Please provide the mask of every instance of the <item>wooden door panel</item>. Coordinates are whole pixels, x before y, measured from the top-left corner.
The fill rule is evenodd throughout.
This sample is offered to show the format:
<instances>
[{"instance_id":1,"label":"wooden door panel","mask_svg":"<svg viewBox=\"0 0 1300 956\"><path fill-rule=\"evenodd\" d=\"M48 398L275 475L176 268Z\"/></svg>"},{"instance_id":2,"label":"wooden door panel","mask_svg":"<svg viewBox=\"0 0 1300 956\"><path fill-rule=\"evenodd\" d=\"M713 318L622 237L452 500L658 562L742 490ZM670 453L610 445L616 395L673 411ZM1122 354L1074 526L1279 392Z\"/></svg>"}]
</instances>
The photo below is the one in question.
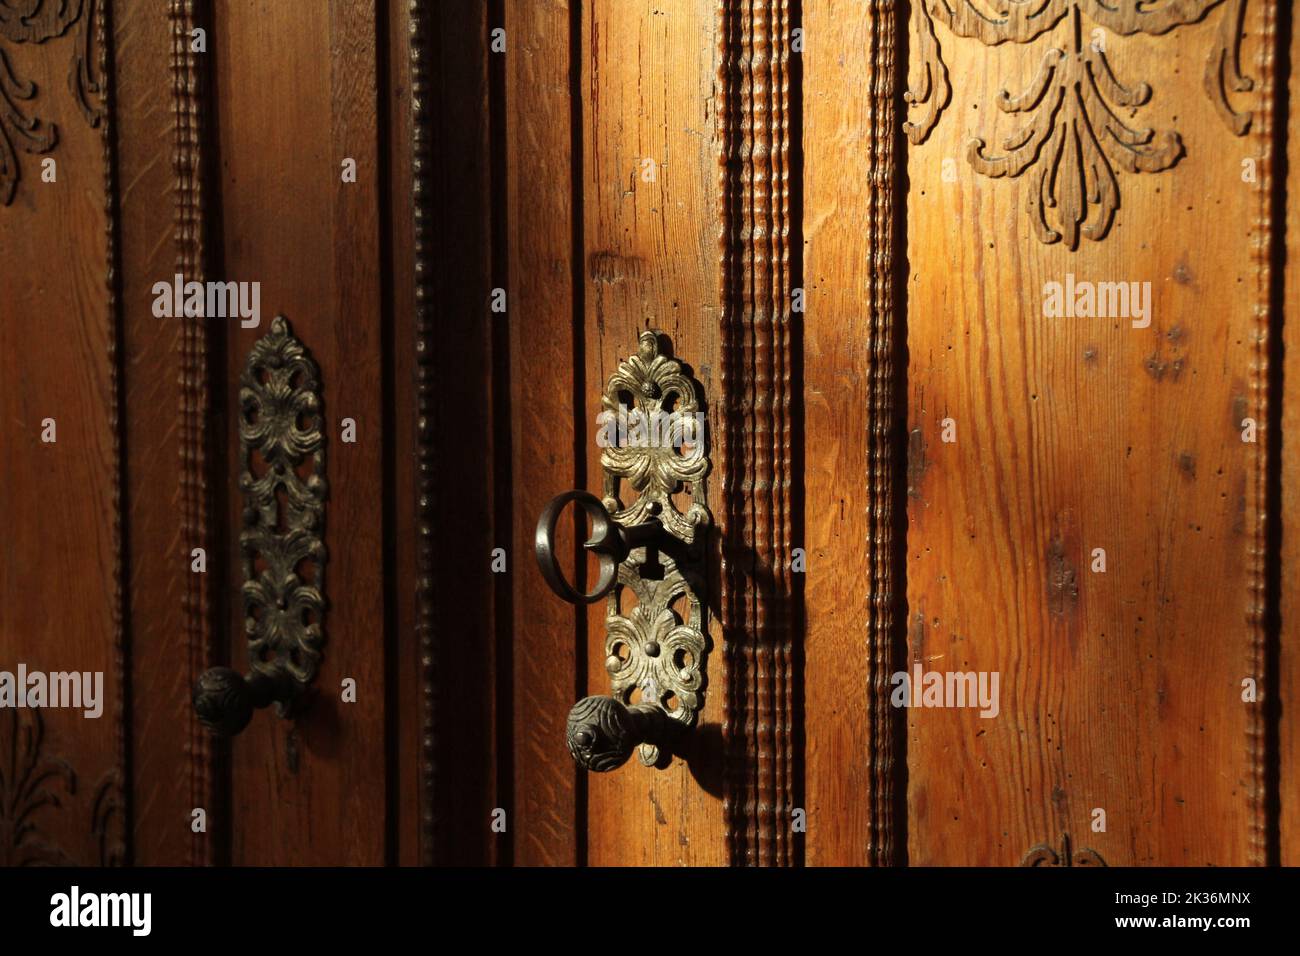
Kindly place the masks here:
<instances>
[{"instance_id":1,"label":"wooden door panel","mask_svg":"<svg viewBox=\"0 0 1300 956\"><path fill-rule=\"evenodd\" d=\"M1264 444L1242 441L1243 418L1266 422L1270 116L1264 110L1241 136L1215 107L1222 88L1197 82L1221 35L1235 43L1227 9L1159 35L1137 15L1088 18L1098 5L1080 3L1042 37L991 46L918 12L919 30L934 30L951 85L951 99L909 159L908 410L912 449L908 539L909 667L1001 672L1002 713L988 720L971 709L913 709L909 714L910 863L1016 864L1036 845L1059 847L1061 833L1114 864L1238 865L1263 862L1263 709L1242 701L1242 680L1263 673ZM1046 283L1145 282L1151 290L1150 317L1046 317ZM1240 56L1265 102L1272 91L1268 4L1248 5ZM983 157L1008 153L1014 131L1049 119L1053 138L1006 169ZM1010 115L1003 97L1030 88L1036 75L1049 77L1042 103ZM1093 71L1052 115L1055 83L1080 61ZM1150 83L1146 105L1105 82L1103 61L1130 90ZM912 114L922 139L925 112L944 105L938 87ZM913 36L913 71L942 69ZM1104 833L1092 827L1098 809L1106 812ZM1242 176L1248 159L1259 175Z\"/></svg>"},{"instance_id":2,"label":"wooden door panel","mask_svg":"<svg viewBox=\"0 0 1300 956\"><path fill-rule=\"evenodd\" d=\"M602 476L595 418L608 378L635 349L639 332L649 328L666 334L675 357L687 364L701 386L708 413L706 428L716 449L720 395L717 242L718 177L712 134L716 70L715 12L710 3L663 4L606 0L584 6L581 47L583 124L582 201L583 356L585 367L582 413L577 424L591 489L599 489ZM593 865L715 865L726 862L719 777L726 672L716 605L710 611L706 698L691 736L693 747L662 770L642 767L634 758L621 772L588 775L588 861ZM587 615L585 671L587 693L608 693L609 677L605 670L605 605L598 601ZM715 500L720 489L717 472L706 481Z\"/></svg>"},{"instance_id":3,"label":"wooden door panel","mask_svg":"<svg viewBox=\"0 0 1300 956\"><path fill-rule=\"evenodd\" d=\"M146 5L118 5L114 22L115 86L121 298L122 359L125 376L121 423L125 446L124 521L132 543L126 570L130 612L131 819L130 842L133 862L144 865L189 865L212 861L223 829L213 798L213 751L190 703L193 675L211 663L211 633L197 607L210 603L209 582L190 570L192 547L212 548L196 504L197 482L184 483L182 475L201 476L206 462L192 456L204 416L191 400L197 395L193 329L180 322L162 324L151 309L153 284L201 260L193 243L178 244L173 204L157 201L175 189L189 205L195 194L178 184L176 168L159 146L171 142L178 114L173 108L174 82L194 69L183 57L173 62L174 31L184 30L184 17L160 16ZM212 838L190 830L195 807L212 810ZM177 423L183 404L189 414L182 425Z\"/></svg>"},{"instance_id":4,"label":"wooden door panel","mask_svg":"<svg viewBox=\"0 0 1300 956\"><path fill-rule=\"evenodd\" d=\"M99 713L88 717L85 708L16 707L12 698L0 712L0 743L7 796L0 814L0 865L100 865L121 859L126 841L124 807L126 740L124 701L125 600L122 575L119 417L122 409L113 223L113 173L109 119L98 83L105 78L102 36L113 28L101 8L90 6L23 22L6 21L0 29L0 81L5 115L0 135L0 345L0 541L0 667L14 679L23 665L29 673L99 674Z\"/></svg>"},{"instance_id":5,"label":"wooden door panel","mask_svg":"<svg viewBox=\"0 0 1300 956\"><path fill-rule=\"evenodd\" d=\"M312 708L294 723L261 714L231 747L235 827L232 859L243 864L329 863L378 864L385 860L383 819L373 811L385 802L385 602L390 599L384 572L382 474L387 427L383 409L381 336L384 330L379 273L379 178L374 28L363 4L344 3L294 8L250 2L221 4L213 26L218 89L216 134L222 150L220 190L223 217L240 228L227 230L220 256L225 276L261 281L262 325L254 330L229 322L225 381L237 383L252 345L267 333L271 317L283 314L321 369L329 491L325 521L326 648ZM234 661L242 659L243 605L232 599L228 621ZM228 554L237 555L242 503L231 495ZM221 569L229 594L237 594L241 576L234 564ZM239 396L233 385L227 393L227 420L239 419ZM344 678L356 680L356 703L339 702ZM356 183L342 180L343 159L356 160ZM356 443L342 441L344 418L356 422ZM232 428L229 459L235 469L243 467ZM274 217L261 214L268 205L279 211ZM269 99L277 109L260 108Z\"/></svg>"},{"instance_id":6,"label":"wooden door panel","mask_svg":"<svg viewBox=\"0 0 1300 956\"><path fill-rule=\"evenodd\" d=\"M0 708L0 764L40 777L55 799L0 806L0 863L521 865L1234 865L1294 862L1294 655L1295 449L1278 428L1295 417L1283 311L1296 297L1297 173L1282 149L1293 141L1296 43L1290 11L1271 0L1041 0L877 0L403 0L286 4L254 0L80 0L0 20L0 667L104 672L104 717ZM539 513L561 491L604 491L598 415L607 381L649 328L694 377L703 397L708 455L707 680L697 724L662 767L580 771L565 748L566 715L578 699L607 692L605 601L575 608L550 591L532 556ZM203 729L190 698L198 675L218 664L248 670L242 601L239 382L249 351L281 313L320 366L326 440L326 645L310 706L290 721L264 710L228 741ZM262 321L154 314L154 284L185 279L259 282ZM969 706L897 706L898 673L997 673L997 715ZM563 521L555 543L565 572L588 586L597 573L579 521Z\"/></svg>"}]
</instances>

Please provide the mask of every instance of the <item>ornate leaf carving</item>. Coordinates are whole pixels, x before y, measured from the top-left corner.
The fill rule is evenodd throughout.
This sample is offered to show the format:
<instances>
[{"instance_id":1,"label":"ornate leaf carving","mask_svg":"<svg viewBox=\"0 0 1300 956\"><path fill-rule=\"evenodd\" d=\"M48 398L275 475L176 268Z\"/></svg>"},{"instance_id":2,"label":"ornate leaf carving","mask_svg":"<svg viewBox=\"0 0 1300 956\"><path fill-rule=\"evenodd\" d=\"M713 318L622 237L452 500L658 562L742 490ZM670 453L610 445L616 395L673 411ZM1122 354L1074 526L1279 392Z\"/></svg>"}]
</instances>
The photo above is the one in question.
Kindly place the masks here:
<instances>
[{"instance_id":1,"label":"ornate leaf carving","mask_svg":"<svg viewBox=\"0 0 1300 956\"><path fill-rule=\"evenodd\" d=\"M921 145L938 123L952 92L935 26L938 20L956 37L993 45L1009 42L1026 44L1054 30L1067 17L1071 20L1069 49L1054 45L1045 52L1039 74L1020 95L1001 90L996 104L1003 113L1027 114L1028 122L1003 140L1003 155L989 155L984 139L977 137L968 144L967 159L976 172L994 179L1035 170L1028 206L1036 236L1046 244L1064 240L1070 249L1077 249L1079 236L1098 241L1107 235L1121 200L1116 168L1132 173L1158 172L1171 168L1183 154L1183 143L1175 131L1131 127L1121 119L1115 108L1136 110L1150 99L1151 87L1144 81L1129 89L1116 77L1102 48L1084 36L1083 18L1118 35L1160 35L1200 19L1225 0L1000 0L919 0L912 6L917 67L904 99L917 118L903 124L911 143ZM1217 111L1236 136L1248 131L1251 115L1234 110L1227 93L1251 90L1252 80L1241 75L1238 57L1246 0L1228 0L1206 68L1205 86Z\"/></svg>"},{"instance_id":2,"label":"ornate leaf carving","mask_svg":"<svg viewBox=\"0 0 1300 956\"><path fill-rule=\"evenodd\" d=\"M9 205L13 200L20 174L16 150L38 154L48 153L58 142L57 127L45 124L39 117L26 115L19 106L19 101L32 101L37 93L35 84L17 77L4 51L0 47L0 205Z\"/></svg>"},{"instance_id":3,"label":"ornate leaf carving","mask_svg":"<svg viewBox=\"0 0 1300 956\"><path fill-rule=\"evenodd\" d=\"M1017 176L1033 166L1036 170L1029 207L1037 237L1046 244L1065 239L1071 250L1077 247L1080 230L1089 239L1100 240L1108 231L1119 203L1119 187L1111 162L1130 172L1149 172L1170 168L1184 152L1179 136L1171 131L1136 130L1127 126L1112 109L1108 98L1118 106L1134 107L1146 102L1151 92L1145 83L1129 90L1116 79L1103 53L1088 47L1074 57L1055 47L1047 52L1039 74L1024 93L1016 97L1003 89L997 101L1002 112L1031 114L1031 123L1005 138L1006 156L987 156L983 139L975 138L968 146L967 159L976 171L991 178Z\"/></svg>"},{"instance_id":4,"label":"ornate leaf carving","mask_svg":"<svg viewBox=\"0 0 1300 956\"><path fill-rule=\"evenodd\" d=\"M97 76L98 56L92 45L96 42L95 20L100 0L0 0L0 38L16 44L38 44L62 36L75 26L74 48L69 71L69 87L86 122L93 128L102 120L104 107L102 79ZM0 205L10 205L15 195L20 175L17 151L45 155L59 143L57 126L25 112L18 102L34 100L38 91L34 82L21 79L0 46Z\"/></svg>"},{"instance_id":5,"label":"ornate leaf carving","mask_svg":"<svg viewBox=\"0 0 1300 956\"><path fill-rule=\"evenodd\" d=\"M1098 852L1087 847L1074 851L1068 833L1062 833L1060 837L1060 852L1047 844L1038 844L1031 848L1022 859L1021 867L1065 867L1080 866L1103 867L1108 866Z\"/></svg>"},{"instance_id":6,"label":"ornate leaf carving","mask_svg":"<svg viewBox=\"0 0 1300 956\"><path fill-rule=\"evenodd\" d=\"M54 866L71 865L75 862L60 848L41 835L37 819L43 809L62 807L60 791L70 796L76 793L76 775L68 763L45 752L43 718L37 709L0 709L0 866Z\"/></svg>"}]
</instances>

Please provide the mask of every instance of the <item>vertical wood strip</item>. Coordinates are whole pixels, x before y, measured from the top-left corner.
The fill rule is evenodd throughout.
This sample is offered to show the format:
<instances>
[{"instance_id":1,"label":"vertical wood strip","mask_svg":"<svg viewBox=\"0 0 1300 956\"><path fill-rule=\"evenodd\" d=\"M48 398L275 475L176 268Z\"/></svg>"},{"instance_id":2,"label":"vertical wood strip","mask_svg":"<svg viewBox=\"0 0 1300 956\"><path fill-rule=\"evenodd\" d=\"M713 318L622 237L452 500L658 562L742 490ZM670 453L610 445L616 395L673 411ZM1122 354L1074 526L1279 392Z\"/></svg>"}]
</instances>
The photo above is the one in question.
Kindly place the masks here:
<instances>
[{"instance_id":1,"label":"vertical wood strip","mask_svg":"<svg viewBox=\"0 0 1300 956\"><path fill-rule=\"evenodd\" d=\"M897 35L895 3L888 1L872 3L868 29L869 68L868 77L868 164L870 207L865 236L869 271L868 298L869 340L867 429L868 433L867 493L869 558L871 573L868 600L868 691L870 714L871 811L868 856L875 866L895 863L894 823L897 726L900 714L890 703L891 676L894 666L896 584L895 579L895 447L892 439L899 434L895 421L895 267L894 254L897 189L895 147L899 132L897 109L895 58Z\"/></svg>"},{"instance_id":2,"label":"vertical wood strip","mask_svg":"<svg viewBox=\"0 0 1300 956\"><path fill-rule=\"evenodd\" d=\"M410 7L410 70L412 122L412 185L414 226L417 471L417 581L416 624L421 673L420 860L425 866L434 864L434 839L438 824L434 787L437 776L435 726L437 684L433 589L434 541L434 471L435 453L432 415L435 393L434 373L433 268L431 257L433 207L431 174L432 152L430 115L429 38L429 6L420 0L412 0Z\"/></svg>"},{"instance_id":3,"label":"vertical wood strip","mask_svg":"<svg viewBox=\"0 0 1300 956\"><path fill-rule=\"evenodd\" d=\"M510 388L503 373L505 318L489 312L493 278L493 239L499 231L492 203L499 164L493 161L493 148L502 146L492 113L500 108L491 68L503 59L489 51L489 7L481 2L470 11L405 0L400 18L410 43L396 54L411 77L412 103L402 111L412 130L402 158L411 170L394 175L394 195L412 194L417 223L406 221L394 272L413 279L396 285L394 341L416 345L398 350L397 408L418 408L416 427L396 440L397 462L411 462L408 502L416 539L408 549L399 527L398 545L418 567L407 613L399 601L399 625L414 643L418 675L409 675L405 698L416 703L421 861L440 865L475 865L508 860L513 824L504 836L489 829L493 809L509 807L500 783L509 779L499 729L504 718L499 692L505 672L500 644L508 635L508 577L488 571L494 547L507 545L499 530L509 523L510 459L501 394ZM451 487L438 460L451 448L476 448L480 453L458 458Z\"/></svg>"},{"instance_id":4,"label":"vertical wood strip","mask_svg":"<svg viewBox=\"0 0 1300 956\"><path fill-rule=\"evenodd\" d=\"M584 487L570 429L588 410L574 407L583 380L575 355L574 220L582 211L574 208L574 112L572 84L571 14L566 5L510 0L501 8L508 45L504 83L504 146L506 202L503 221L509 277L498 274L494 282L508 285L507 315L487 314L486 321L509 324L509 393L499 398L508 402L513 441L509 451L513 531L509 546L514 643L510 677L514 704L503 745L513 747L513 862L519 866L580 864L578 771L564 751L565 720L575 700L580 609L559 600L543 581L531 553L537 519L551 497L571 487ZM564 572L575 579L574 548L564 527L561 540Z\"/></svg>"},{"instance_id":5,"label":"vertical wood strip","mask_svg":"<svg viewBox=\"0 0 1300 956\"><path fill-rule=\"evenodd\" d=\"M127 543L123 514L125 481L123 429L123 378L121 366L123 327L118 290L120 278L116 162L114 139L112 83L110 74L111 0L102 0L95 8L94 34L97 47L97 69L101 102L98 123L102 146L106 260L105 269L112 477L112 617L116 698L114 707L116 766L96 792L93 819L99 824L100 864L131 863L130 832L130 809L125 796L129 770L130 738L126 703L129 698L128 661L128 640L129 624L125 598L126 549Z\"/></svg>"},{"instance_id":6,"label":"vertical wood strip","mask_svg":"<svg viewBox=\"0 0 1300 956\"><path fill-rule=\"evenodd\" d=\"M1300 564L1300 490L1294 486L1300 479L1300 342L1295 310L1300 307L1300 163L1289 161L1287 152L1279 149L1275 158L1275 188L1285 185L1286 221L1275 226L1285 230L1286 252L1283 297L1292 315L1282 315L1284 368L1281 381L1291 389L1274 394L1280 398L1281 444L1281 505L1282 545L1280 555L1280 597L1279 672L1272 686L1276 700L1300 700L1300 574L1295 573ZM1280 720L1278 761L1280 765L1279 794L1280 866L1300 866L1300 720ZM1300 34L1294 30L1293 14L1282 21L1290 27L1289 89L1278 87L1277 96L1286 96L1291 109L1277 111L1287 118L1286 136L1288 145L1295 143L1300 135L1300 118L1293 108L1300 98L1300 77L1295 70L1300 57Z\"/></svg>"},{"instance_id":7,"label":"vertical wood strip","mask_svg":"<svg viewBox=\"0 0 1300 956\"><path fill-rule=\"evenodd\" d=\"M719 139L721 146L721 237L724 436L723 629L727 665L726 766L726 813L730 859L736 865L787 865L791 864L791 662L792 594L787 572L791 555L789 448L790 367L788 241L789 166L788 0L723 1L719 7Z\"/></svg>"},{"instance_id":8,"label":"vertical wood strip","mask_svg":"<svg viewBox=\"0 0 1300 956\"><path fill-rule=\"evenodd\" d=\"M635 351L639 334L650 328L665 335L674 357L690 367L705 402L713 471L706 480L714 519L721 525L717 439L723 405L719 386L721 274L717 264L718 164L714 111L719 98L715 32L719 23L716 3L666 5L655 0L598 0L583 5L572 43L577 94L573 99L573 205L581 220L573 254L575 309L584 317L574 384L581 392L570 404L576 414L578 486L599 491L604 473L596 417L610 375ZM717 534L710 533L707 681L696 725L669 760L650 770L634 758L615 773L583 773L579 786L579 815L585 788L587 864L594 866L717 866L727 861L722 791L723 744L721 729L727 686L717 588ZM576 696L608 693L606 605L602 600L587 607ZM623 482L617 494L626 505L636 490ZM632 597L624 592L621 607L629 611ZM594 565L579 562L593 582Z\"/></svg>"},{"instance_id":9,"label":"vertical wood strip","mask_svg":"<svg viewBox=\"0 0 1300 956\"><path fill-rule=\"evenodd\" d=\"M1247 706L1247 755L1250 777L1248 793L1250 824L1247 858L1250 865L1264 866L1268 850L1268 714L1277 676L1269 672L1267 651L1272 617L1270 609L1269 562L1269 475L1271 441L1269 395L1271 338L1270 334L1273 240L1273 174L1275 28L1276 4L1264 2L1257 68L1259 96L1251 131L1258 160L1257 213L1251 250L1256 269L1256 297L1254 309L1254 353L1250 368L1250 404L1258 427L1253 476L1254 527L1248 540L1246 561L1248 594L1246 619L1249 629L1246 672L1258 682L1259 701Z\"/></svg>"},{"instance_id":10,"label":"vertical wood strip","mask_svg":"<svg viewBox=\"0 0 1300 956\"><path fill-rule=\"evenodd\" d=\"M803 52L805 234L803 238L806 312L802 314L806 464L802 476L809 510L805 546L808 559L804 597L806 647L803 681L813 691L805 702L807 843L805 863L822 866L891 865L900 859L901 712L889 704L890 675L897 667L903 554L897 531L905 509L899 499L898 319L901 214L902 194L897 163L900 5L889 0L870 3L836 0L808 7L804 35L817 38ZM866 420L845 420L859 410Z\"/></svg>"},{"instance_id":11,"label":"vertical wood strip","mask_svg":"<svg viewBox=\"0 0 1300 956\"><path fill-rule=\"evenodd\" d=\"M873 579L868 488L870 428L845 428L845 409L871 409L869 375L855 373L872 366L871 318L867 310L872 282L870 233L874 155L862 145L874 140L877 121L871 70L874 14L869 5L848 0L808 5L802 23L806 35L819 38L801 53L804 157L804 265L806 310L803 316L803 397L806 461L802 476L806 501L814 504L807 513L803 540L807 561L803 597L805 645L803 677L807 689L802 712L806 733L804 806L808 822L804 861L809 866L866 866L874 802L870 749L872 707L861 667L845 666L846 661L869 659L869 583Z\"/></svg>"},{"instance_id":12,"label":"vertical wood strip","mask_svg":"<svg viewBox=\"0 0 1300 956\"><path fill-rule=\"evenodd\" d=\"M175 183L170 145L175 132L172 65L173 27L168 11L118 3L113 9L112 84L118 219L118 255L121 340L123 466L125 470L123 518L128 528L125 579L129 633L128 706L131 855L134 865L184 865L191 862L191 831L176 824L187 819L193 805L189 769L191 677L186 656L185 589L190 572L183 546L181 520L181 320L155 318L150 307L155 281L170 281L175 269L174 225ZM159 143L169 145L160 162ZM158 667L163 658L176 666Z\"/></svg>"},{"instance_id":13,"label":"vertical wood strip","mask_svg":"<svg viewBox=\"0 0 1300 956\"><path fill-rule=\"evenodd\" d=\"M206 214L204 182L203 73L191 45L193 31L200 26L200 0L171 0L173 113L174 231L176 270L187 281L207 281ZM207 428L211 404L208 358L208 322L203 317L177 316L183 330L180 342L180 472L183 552L176 558L188 564L193 548L201 548L212 558L208 479L209 455ZM191 686L201 672L216 664L212 585L218 574L185 574L184 622L189 682ZM188 747L191 805L208 809L209 819L215 822L211 739L190 707ZM193 833L190 842L190 865L210 865L215 861L211 833Z\"/></svg>"},{"instance_id":14,"label":"vertical wood strip","mask_svg":"<svg viewBox=\"0 0 1300 956\"><path fill-rule=\"evenodd\" d=\"M388 517L392 567L392 649L386 664L386 682L396 704L388 725L395 737L388 750L389 799L395 808L390 833L397 846L388 858L397 865L410 866L424 862L423 820L427 797L422 779L424 686L416 621L417 484L416 387L415 291L412 112L410 90L411 68L411 0L385 0L380 10L380 47L387 50L379 73L384 86L379 128L384 140L383 155L387 172L383 203L388 210L384 232L390 253L385 261L386 303L392 326L385 340L385 427L392 438L385 464L391 501Z\"/></svg>"},{"instance_id":15,"label":"vertical wood strip","mask_svg":"<svg viewBox=\"0 0 1300 956\"><path fill-rule=\"evenodd\" d=\"M382 176L378 158L376 30L361 2L286 7L247 0L228 0L218 6L209 52L220 94L212 103L222 163L212 185L221 191L221 221L240 224L238 234L226 229L219 249L224 277L261 283L262 328L221 321L229 344L224 381L233 381L274 314L285 315L318 364L329 453L329 508L324 530L330 570L325 649L315 683L319 697L292 721L259 714L231 749L232 800L241 817L232 835L232 855L239 864L307 863L376 865L385 862L388 836L384 695L363 690L383 686L389 599L384 587L385 552L382 465L391 437L383 430L384 377L382 284L379 276ZM232 600L223 634L243 635L244 619ZM238 553L235 535L242 510L234 500L225 511L232 524L228 554ZM356 702L340 702L337 695L343 678L356 680ZM356 159L357 182L343 182L339 166L344 158ZM223 404L230 421L241 412L233 394ZM346 440L344 417L356 423L355 443ZM259 109L265 101L278 104L274 112Z\"/></svg>"},{"instance_id":16,"label":"vertical wood strip","mask_svg":"<svg viewBox=\"0 0 1300 956\"><path fill-rule=\"evenodd\" d=\"M52 116L58 101L58 179L25 179L14 204L0 210L0 301L9 320L0 323L0 401L6 459L0 471L0 520L8 554L42 556L39 562L0 561L0 641L7 658L45 671L70 670L105 673L106 720L87 720L77 711L22 711L0 720L4 742L29 745L62 765L49 779L51 800L20 800L0 811L4 826L19 837L0 848L4 861L83 865L127 861L124 774L129 756L123 695L129 616L125 603L123 451L121 313L114 132L108 121L111 54L108 13L100 3L81 6L64 42L6 47L6 73L34 91L49 91ZM57 422L58 435L42 435Z\"/></svg>"}]
</instances>

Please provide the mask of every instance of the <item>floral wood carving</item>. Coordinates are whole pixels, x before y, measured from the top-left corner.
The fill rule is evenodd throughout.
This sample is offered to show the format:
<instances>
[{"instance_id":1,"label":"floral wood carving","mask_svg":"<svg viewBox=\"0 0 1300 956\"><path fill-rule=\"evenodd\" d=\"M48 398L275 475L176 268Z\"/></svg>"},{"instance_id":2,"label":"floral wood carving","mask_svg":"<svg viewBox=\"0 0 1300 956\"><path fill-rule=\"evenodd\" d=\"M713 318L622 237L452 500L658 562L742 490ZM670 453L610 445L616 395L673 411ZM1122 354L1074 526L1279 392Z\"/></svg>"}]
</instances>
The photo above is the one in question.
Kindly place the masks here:
<instances>
[{"instance_id":1,"label":"floral wood carving","mask_svg":"<svg viewBox=\"0 0 1300 956\"><path fill-rule=\"evenodd\" d=\"M1145 81L1129 87L1116 76L1106 56L1104 30L1124 37L1137 33L1160 35L1202 19L1212 8L1223 6L1215 42L1207 59L1203 85L1229 130L1240 137L1248 131L1252 115L1233 108L1229 94L1252 90L1253 82L1241 74L1239 56L1246 0L914 0L913 23L918 70L904 98L915 118L903 126L914 146L925 142L951 98L951 83L934 23L942 23L956 38L973 39L990 46L1006 43L1030 44L1068 20L1066 45L1053 45L1044 52L1037 75L1022 93L1001 89L996 102L1001 112L1024 116L1026 122L1004 139L1000 152L990 152L984 139L976 137L967 144L967 160L978 173L989 177L1018 176L1032 169L1030 216L1037 237L1044 243L1063 242L1074 251L1080 234L1093 241L1105 238L1121 201L1116 167L1130 173L1160 172L1173 166L1185 152L1178 132L1129 126L1116 110L1135 111L1151 98L1152 89Z\"/></svg>"},{"instance_id":2,"label":"floral wood carving","mask_svg":"<svg viewBox=\"0 0 1300 956\"><path fill-rule=\"evenodd\" d=\"M43 719L38 709L0 709L0 866L55 866L72 865L74 861L60 848L41 835L37 819L43 809L62 807L60 791L69 796L76 794L76 776L69 764L45 752Z\"/></svg>"},{"instance_id":3,"label":"floral wood carving","mask_svg":"<svg viewBox=\"0 0 1300 956\"><path fill-rule=\"evenodd\" d=\"M125 804L121 773L113 767L102 777L95 790L91 808L92 814L91 831L96 844L100 866L122 866L126 861L126 848L123 835L123 819Z\"/></svg>"},{"instance_id":4,"label":"floral wood carving","mask_svg":"<svg viewBox=\"0 0 1300 956\"><path fill-rule=\"evenodd\" d=\"M86 865L85 860L74 858L41 829L39 817L45 809L63 809L63 797L77 797L78 775L66 761L47 752L43 717L38 709L0 709L0 867L20 866L67 866ZM119 770L112 768L98 782L91 800L90 834L99 866L119 866L125 862L126 850L121 834L121 820L125 803ZM67 815L59 818L60 824L66 825Z\"/></svg>"},{"instance_id":5,"label":"floral wood carving","mask_svg":"<svg viewBox=\"0 0 1300 956\"><path fill-rule=\"evenodd\" d=\"M79 110L91 128L98 127L103 115L103 84L97 74L98 58L93 48L96 34L94 27L99 0L0 0L0 39L16 44L41 44L73 31L73 50L69 65L68 83ZM32 154L48 154L59 143L57 126L25 111L19 104L35 100L38 91L35 82L21 79L14 69L4 48L0 44L0 205L11 205L20 177L17 150Z\"/></svg>"},{"instance_id":6,"label":"floral wood carving","mask_svg":"<svg viewBox=\"0 0 1300 956\"><path fill-rule=\"evenodd\" d=\"M1096 851L1086 847L1073 852L1069 833L1061 833L1061 848L1059 853L1048 844L1038 844L1031 848L1019 864L1024 867L1067 867L1078 866L1103 867L1108 866Z\"/></svg>"}]
</instances>

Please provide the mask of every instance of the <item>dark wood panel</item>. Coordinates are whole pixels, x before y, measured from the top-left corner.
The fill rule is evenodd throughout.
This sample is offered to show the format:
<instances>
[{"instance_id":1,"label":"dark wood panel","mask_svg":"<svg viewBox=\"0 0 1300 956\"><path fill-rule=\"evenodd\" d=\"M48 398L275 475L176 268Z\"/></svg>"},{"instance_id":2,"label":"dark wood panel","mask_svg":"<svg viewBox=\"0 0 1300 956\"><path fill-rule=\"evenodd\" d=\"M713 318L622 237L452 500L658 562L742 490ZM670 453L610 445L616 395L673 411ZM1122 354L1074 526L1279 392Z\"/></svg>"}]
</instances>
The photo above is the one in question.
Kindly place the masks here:
<instances>
[{"instance_id":1,"label":"dark wood panel","mask_svg":"<svg viewBox=\"0 0 1300 956\"><path fill-rule=\"evenodd\" d=\"M0 709L0 746L22 773L17 803L0 809L10 840L0 846L0 863L92 864L120 862L126 858L124 681L125 651L121 534L118 325L113 173L106 38L112 29L103 3L81 8L66 30L46 35L40 20L17 42L14 23L0 30L0 51L9 91L30 83L32 96L21 103L36 150L19 149L7 182L0 184L0 301L4 303L0 336L0 580L0 667L45 672L101 673L100 714L90 719L77 709ZM56 181L42 181L42 158L55 161ZM47 420L53 420L56 441L42 442Z\"/></svg>"},{"instance_id":2,"label":"dark wood panel","mask_svg":"<svg viewBox=\"0 0 1300 956\"><path fill-rule=\"evenodd\" d=\"M116 135L118 156L122 291L125 447L128 455L126 500L131 549L128 569L131 634L132 812L134 861L143 865L185 865L209 860L210 835L192 835L191 812L195 807L212 810L212 801L195 783L204 770L206 742L199 734L189 697L198 662L189 656L187 589L203 583L191 580L190 542L183 529L181 426L182 319L157 318L152 311L154 283L171 280L179 267L171 203L179 200L172 154L158 146L174 142L173 77L173 22L155 6L118 4L115 28Z\"/></svg>"},{"instance_id":3,"label":"dark wood panel","mask_svg":"<svg viewBox=\"0 0 1300 956\"><path fill-rule=\"evenodd\" d=\"M508 860L511 834L491 830L493 809L508 806L508 782L497 773L508 738L502 738L499 712L501 637L499 603L522 558L512 551L507 557L508 574L493 573L492 549L509 546L508 516L497 513L499 503L510 498L508 442L495 396L508 386L495 370L504 360L506 317L490 313L494 242L498 242L492 202L493 165L489 78L494 57L489 52L487 4L433 5L425 65L429 81L422 103L428 122L428 167L425 266L429 297L420 303L429 321L427 396L420 410L430 424L422 453L433 467L430 536L421 543L430 548L434 571L430 596L436 652L434 657L436 766L433 795L439 818L433 833L433 863L482 864Z\"/></svg>"},{"instance_id":4,"label":"dark wood panel","mask_svg":"<svg viewBox=\"0 0 1300 956\"><path fill-rule=\"evenodd\" d=\"M248 330L228 320L228 381L236 383L249 349L277 313L285 315L321 368L328 465L325 650L312 709L292 724L263 711L232 745L234 862L251 864L384 863L387 807L385 729L385 603L382 472L385 446L381 349L383 314L378 262L382 171L378 162L376 32L373 14L365 3L281 6L242 0L220 5L214 25L218 95L224 278L261 282L262 327ZM243 666L242 608L232 601L232 657ZM342 703L339 692L344 677L356 680L357 703ZM357 182L341 182L343 158L356 160ZM342 419L356 421L356 444L341 441ZM237 562L223 571L232 595L240 585ZM239 497L232 494L231 527L239 527ZM233 533L225 555L232 563L240 552ZM226 412L234 421L237 390L232 390ZM230 457L239 466L233 434Z\"/></svg>"},{"instance_id":5,"label":"dark wood panel","mask_svg":"<svg viewBox=\"0 0 1300 956\"><path fill-rule=\"evenodd\" d=\"M390 404L391 528L396 583L392 621L394 652L386 680L394 705L389 721L394 738L389 747L390 773L395 791L396 864L413 865L432 859L433 792L428 779L431 765L424 742L431 737L432 702L429 698L433 676L422 645L416 596L422 585L416 574L419 464L417 457L418 422L409 413L417 409L416 386L417 363L414 192L416 158L413 139L413 48L419 49L421 35L414 29L411 0L387 0L381 7L381 43L387 42L385 86L381 93L386 105L386 149L389 258L384 282L389 296L392 332L386 344L390 373L387 397Z\"/></svg>"}]
</instances>

